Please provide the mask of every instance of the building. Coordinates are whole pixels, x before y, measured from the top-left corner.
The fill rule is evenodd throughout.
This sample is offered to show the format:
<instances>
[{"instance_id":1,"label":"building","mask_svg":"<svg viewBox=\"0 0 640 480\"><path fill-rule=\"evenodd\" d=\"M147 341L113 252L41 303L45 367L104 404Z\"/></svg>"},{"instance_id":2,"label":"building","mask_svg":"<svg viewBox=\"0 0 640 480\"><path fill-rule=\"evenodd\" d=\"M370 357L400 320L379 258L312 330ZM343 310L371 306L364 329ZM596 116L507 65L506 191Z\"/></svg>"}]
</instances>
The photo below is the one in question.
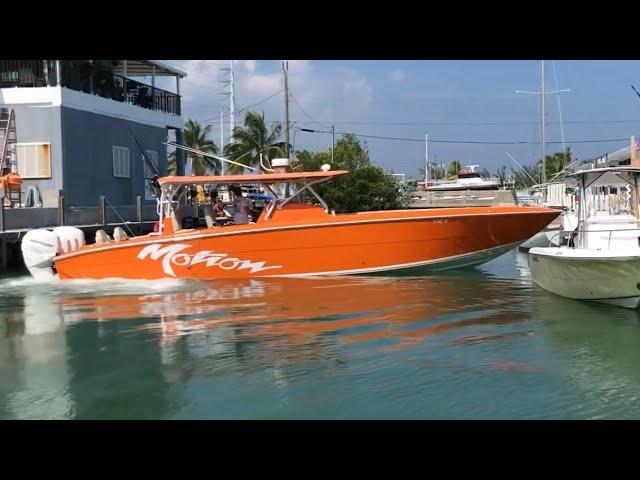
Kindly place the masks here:
<instances>
[{"instance_id":1,"label":"building","mask_svg":"<svg viewBox=\"0 0 640 480\"><path fill-rule=\"evenodd\" d=\"M632 165L632 157L637 157L640 150L640 139L636 139L636 137L631 137L630 144L628 147L623 148L611 153L607 153L595 159L589 163L592 168L598 168L616 166ZM634 155L631 155L633 151Z\"/></svg>"},{"instance_id":2,"label":"building","mask_svg":"<svg viewBox=\"0 0 640 480\"><path fill-rule=\"evenodd\" d=\"M67 61L63 60L0 60L0 108L5 112L14 111L15 140L8 150L5 166L10 165L23 179L22 197L31 188L37 188L42 198L42 208L5 208L5 229L35 228L62 224L81 225L98 223L101 195L127 220L136 220L136 206L141 202L145 220L155 215L155 201L148 180L154 174L143 158L141 150L145 151L147 158L163 173L167 169L167 138L182 144L180 80L186 76L185 72L154 60ZM183 172L183 152L178 152L178 170Z\"/></svg>"}]
</instances>

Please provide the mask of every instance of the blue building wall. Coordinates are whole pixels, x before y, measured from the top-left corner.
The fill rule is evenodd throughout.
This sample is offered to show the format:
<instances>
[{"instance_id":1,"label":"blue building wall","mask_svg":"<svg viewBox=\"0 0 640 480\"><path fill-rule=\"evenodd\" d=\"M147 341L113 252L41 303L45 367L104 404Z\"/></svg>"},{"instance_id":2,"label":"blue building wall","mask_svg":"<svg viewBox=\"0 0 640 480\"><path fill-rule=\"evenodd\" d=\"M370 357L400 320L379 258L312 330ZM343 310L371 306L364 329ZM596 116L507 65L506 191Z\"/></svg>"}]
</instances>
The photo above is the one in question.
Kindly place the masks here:
<instances>
[{"instance_id":1,"label":"blue building wall","mask_svg":"<svg viewBox=\"0 0 640 480\"><path fill-rule=\"evenodd\" d=\"M66 206L97 206L99 195L105 195L112 205L130 205L135 204L137 196L145 197L144 163L139 150L129 134L129 129L135 135L143 149L156 151L158 155L159 170L165 173L167 164L166 146L161 143L167 140L167 132L165 128L146 125L127 120L61 106L62 168L62 187ZM130 170L131 178L119 178L113 176L113 146L129 148ZM145 203L155 203L152 199Z\"/></svg>"}]
</instances>

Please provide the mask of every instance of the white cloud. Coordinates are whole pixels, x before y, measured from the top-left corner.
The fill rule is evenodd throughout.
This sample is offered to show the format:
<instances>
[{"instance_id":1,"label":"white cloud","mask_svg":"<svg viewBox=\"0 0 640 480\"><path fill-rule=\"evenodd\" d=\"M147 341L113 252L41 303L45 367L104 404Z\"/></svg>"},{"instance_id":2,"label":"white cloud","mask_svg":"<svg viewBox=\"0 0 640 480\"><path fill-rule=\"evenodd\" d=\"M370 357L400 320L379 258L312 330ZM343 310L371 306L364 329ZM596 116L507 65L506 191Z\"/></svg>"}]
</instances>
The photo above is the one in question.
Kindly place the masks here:
<instances>
[{"instance_id":1,"label":"white cloud","mask_svg":"<svg viewBox=\"0 0 640 480\"><path fill-rule=\"evenodd\" d=\"M290 73L303 73L312 70L312 66L311 61L307 60L287 60Z\"/></svg>"},{"instance_id":2,"label":"white cloud","mask_svg":"<svg viewBox=\"0 0 640 480\"><path fill-rule=\"evenodd\" d=\"M290 116L292 121L311 122L311 118L318 121L329 122L333 120L359 121L368 118L373 112L374 90L365 74L347 63L300 60L289 60ZM218 142L220 108L229 106L228 98L220 94L227 88L219 81L229 75L221 69L229 67L228 61L204 60L170 62L189 73L181 83L181 93L183 97L183 117L201 120L211 120L213 125L212 137ZM268 100L262 101L283 89L283 76L280 61L236 61L235 82L235 105L237 110L257 104L253 109L264 113L267 120L279 120L283 118L283 95L276 95ZM298 142L324 142L323 135L307 135L299 136ZM228 119L225 118L225 136L228 136ZM236 123L242 122L243 113L237 116Z\"/></svg>"},{"instance_id":3,"label":"white cloud","mask_svg":"<svg viewBox=\"0 0 640 480\"><path fill-rule=\"evenodd\" d=\"M282 88L282 75L278 74L270 74L266 75L254 74L243 79L239 79L241 88L244 88L245 92L250 95L267 96L274 93L279 89Z\"/></svg>"},{"instance_id":4,"label":"white cloud","mask_svg":"<svg viewBox=\"0 0 640 480\"><path fill-rule=\"evenodd\" d=\"M397 69L393 71L392 71L390 75L391 80L396 83L404 83L407 77L407 75L405 71L401 69Z\"/></svg>"},{"instance_id":5,"label":"white cloud","mask_svg":"<svg viewBox=\"0 0 640 480\"><path fill-rule=\"evenodd\" d=\"M181 94L183 98L183 104L188 104L202 98L204 95L211 96L212 91L221 90L219 80L222 73L221 69L228 66L225 61L202 60L191 60L179 63L179 67L187 72L188 76L181 82Z\"/></svg>"},{"instance_id":6,"label":"white cloud","mask_svg":"<svg viewBox=\"0 0 640 480\"><path fill-rule=\"evenodd\" d=\"M257 64L257 60L245 60L241 62L245 70L249 72L254 72L256 68Z\"/></svg>"}]
</instances>

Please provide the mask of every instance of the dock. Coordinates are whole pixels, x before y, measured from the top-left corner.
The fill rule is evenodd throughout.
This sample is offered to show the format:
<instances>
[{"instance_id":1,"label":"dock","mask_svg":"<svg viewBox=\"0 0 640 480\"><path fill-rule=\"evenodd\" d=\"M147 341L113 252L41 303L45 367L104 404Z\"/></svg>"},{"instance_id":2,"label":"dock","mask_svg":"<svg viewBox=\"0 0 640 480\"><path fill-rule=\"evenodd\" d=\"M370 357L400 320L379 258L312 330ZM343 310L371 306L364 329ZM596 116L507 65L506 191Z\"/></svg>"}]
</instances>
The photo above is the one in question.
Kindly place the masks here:
<instances>
[{"instance_id":1,"label":"dock","mask_svg":"<svg viewBox=\"0 0 640 480\"><path fill-rule=\"evenodd\" d=\"M20 246L23 237L28 231L41 228L50 229L60 226L71 226L81 229L85 234L88 244L95 235L96 231L101 229L112 235L115 227L122 227L129 234L142 235L151 231L157 219L156 205L144 205L139 195L135 205L117 205L111 206L107 198L103 196L98 196L98 206L88 207L66 207L64 203L64 197L60 196L58 208L25 207L8 208L4 203L4 199L0 199L0 272L4 272L9 265L21 261Z\"/></svg>"}]
</instances>

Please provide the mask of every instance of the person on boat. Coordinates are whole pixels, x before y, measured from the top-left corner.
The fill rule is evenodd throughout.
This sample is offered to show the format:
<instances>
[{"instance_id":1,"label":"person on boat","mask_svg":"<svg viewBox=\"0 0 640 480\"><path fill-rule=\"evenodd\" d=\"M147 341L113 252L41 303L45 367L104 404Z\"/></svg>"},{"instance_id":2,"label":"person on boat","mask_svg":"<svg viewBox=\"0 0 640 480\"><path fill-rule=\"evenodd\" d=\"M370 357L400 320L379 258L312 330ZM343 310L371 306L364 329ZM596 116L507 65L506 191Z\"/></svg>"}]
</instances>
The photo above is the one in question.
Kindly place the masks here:
<instances>
[{"instance_id":1,"label":"person on boat","mask_svg":"<svg viewBox=\"0 0 640 480\"><path fill-rule=\"evenodd\" d=\"M234 211L234 224L248 224L249 222L250 199L242 196L242 190L240 186L236 186L231 189L234 194L234 199L233 203Z\"/></svg>"},{"instance_id":2,"label":"person on boat","mask_svg":"<svg viewBox=\"0 0 640 480\"><path fill-rule=\"evenodd\" d=\"M221 218L226 216L226 215L222 201L217 192L218 191L213 191L211 195L211 202L213 206L215 215L217 218Z\"/></svg>"}]
</instances>

